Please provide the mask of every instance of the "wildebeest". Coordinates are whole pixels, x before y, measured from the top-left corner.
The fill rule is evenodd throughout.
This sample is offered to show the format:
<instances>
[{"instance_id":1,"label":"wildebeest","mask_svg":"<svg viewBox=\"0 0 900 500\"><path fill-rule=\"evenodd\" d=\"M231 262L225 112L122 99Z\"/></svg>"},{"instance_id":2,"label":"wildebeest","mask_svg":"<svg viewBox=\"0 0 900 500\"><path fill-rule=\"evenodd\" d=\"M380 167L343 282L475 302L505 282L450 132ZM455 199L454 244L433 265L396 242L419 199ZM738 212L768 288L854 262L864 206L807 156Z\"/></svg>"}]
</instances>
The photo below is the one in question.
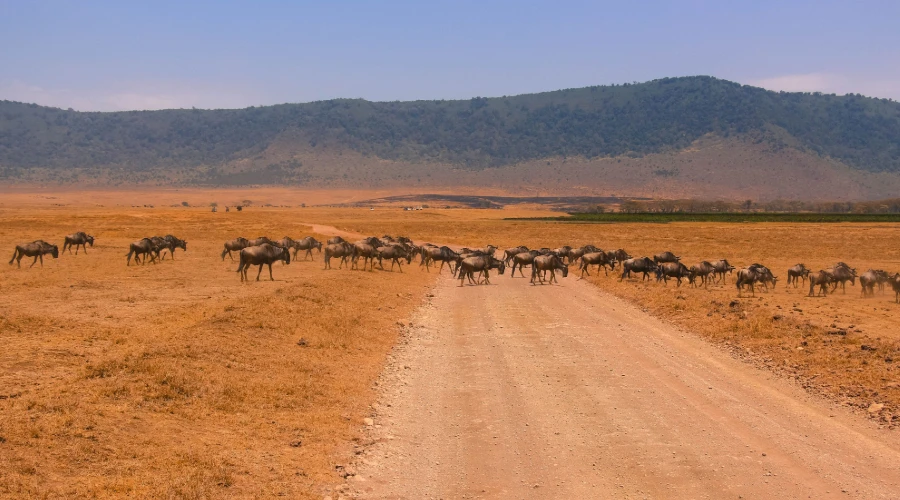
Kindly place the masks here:
<instances>
[{"instance_id":1,"label":"wildebeest","mask_svg":"<svg viewBox=\"0 0 900 500\"><path fill-rule=\"evenodd\" d=\"M598 273L602 266L606 276L608 276L607 266L609 266L609 270L613 270L615 265L615 260L610 260L609 256L606 252L600 251L596 251L594 252L586 253L581 256L581 262L580 266L582 279L586 273L589 277L589 266L594 265L598 265Z\"/></svg>"},{"instance_id":2,"label":"wildebeest","mask_svg":"<svg viewBox=\"0 0 900 500\"><path fill-rule=\"evenodd\" d=\"M632 258L633 257L629 254L623 249L617 249L615 252L615 260L619 262L624 262L627 260Z\"/></svg>"},{"instance_id":3,"label":"wildebeest","mask_svg":"<svg viewBox=\"0 0 900 500\"><path fill-rule=\"evenodd\" d=\"M677 256L673 253L669 251L667 251L654 255L653 259L656 264L676 262L679 262L681 257Z\"/></svg>"},{"instance_id":4,"label":"wildebeest","mask_svg":"<svg viewBox=\"0 0 900 500\"><path fill-rule=\"evenodd\" d=\"M317 248L320 254L322 252L323 244L311 236L307 236L295 242L294 258L296 258L298 251L305 250L304 261L307 257L314 261L312 250Z\"/></svg>"},{"instance_id":5,"label":"wildebeest","mask_svg":"<svg viewBox=\"0 0 900 500\"><path fill-rule=\"evenodd\" d=\"M800 280L805 284L807 278L810 272L810 270L802 263L800 263L788 269L787 274L787 284L789 287L792 283L796 289Z\"/></svg>"},{"instance_id":6,"label":"wildebeest","mask_svg":"<svg viewBox=\"0 0 900 500\"><path fill-rule=\"evenodd\" d=\"M261 245L265 243L273 244L273 241L269 239L269 238L265 236L261 236L253 240L249 240L249 246L257 246Z\"/></svg>"},{"instance_id":7,"label":"wildebeest","mask_svg":"<svg viewBox=\"0 0 900 500\"><path fill-rule=\"evenodd\" d=\"M78 232L65 236L64 243L62 252L65 253L67 249L71 255L71 247L75 246L76 250L75 254L78 254L79 247L83 248L86 254L86 243L92 247L93 247L94 237L83 232Z\"/></svg>"},{"instance_id":8,"label":"wildebeest","mask_svg":"<svg viewBox=\"0 0 900 500\"><path fill-rule=\"evenodd\" d=\"M889 278L889 282L892 288L895 293L895 303L900 304L900 273L896 273L895 275Z\"/></svg>"},{"instance_id":9,"label":"wildebeest","mask_svg":"<svg viewBox=\"0 0 900 500\"><path fill-rule=\"evenodd\" d=\"M743 285L748 285L753 296L755 296L755 284L760 283L768 289L768 283L772 283L773 288L777 280L768 268L759 264L753 264L748 267L742 269L738 271L736 279L736 285L740 297Z\"/></svg>"},{"instance_id":10,"label":"wildebeest","mask_svg":"<svg viewBox=\"0 0 900 500\"><path fill-rule=\"evenodd\" d=\"M281 261L290 265L290 250L267 243L257 246L253 246L245 248L240 251L238 272L241 276L241 281L247 281L247 271L251 265L259 265L259 270L256 280L259 281L263 265L267 265L269 272L271 281L275 281L272 274L272 262Z\"/></svg>"},{"instance_id":11,"label":"wildebeest","mask_svg":"<svg viewBox=\"0 0 900 500\"><path fill-rule=\"evenodd\" d=\"M367 265L369 265L370 269L374 269L374 262L378 255L378 250L373 246L365 242L357 242L353 244L353 249L351 257L351 269L358 269L358 260L362 257L364 262L362 270L366 270Z\"/></svg>"},{"instance_id":12,"label":"wildebeest","mask_svg":"<svg viewBox=\"0 0 900 500\"><path fill-rule=\"evenodd\" d=\"M657 272L657 281L663 281L667 286L668 278L672 277L677 279L677 286L680 287L683 278L689 278L691 273L689 268L680 262L664 262L658 264L656 274Z\"/></svg>"},{"instance_id":13,"label":"wildebeest","mask_svg":"<svg viewBox=\"0 0 900 500\"><path fill-rule=\"evenodd\" d=\"M690 271L689 281L692 286L696 286L696 280L699 276L701 280L701 286L708 286L709 279L709 275L714 273L715 269L711 263L707 261L703 261L698 264L691 266Z\"/></svg>"},{"instance_id":14,"label":"wildebeest","mask_svg":"<svg viewBox=\"0 0 900 500\"><path fill-rule=\"evenodd\" d=\"M176 248L180 248L186 251L187 240L182 240L170 234L162 238L165 243L160 246L157 250L157 254L164 250L168 249L170 253L173 260L174 260L174 253ZM163 252L162 259L164 260L165 256Z\"/></svg>"},{"instance_id":15,"label":"wildebeest","mask_svg":"<svg viewBox=\"0 0 900 500\"><path fill-rule=\"evenodd\" d=\"M524 279L523 267L527 266L531 266L536 256L541 255L539 251L535 250L525 252L521 252L513 256L511 277L514 277L517 267L521 275Z\"/></svg>"},{"instance_id":16,"label":"wildebeest","mask_svg":"<svg viewBox=\"0 0 900 500\"><path fill-rule=\"evenodd\" d=\"M224 249L221 255L222 261L227 254L230 257L232 261L234 260L231 252L238 252L241 250L250 246L250 241L243 237L239 237L232 240L228 241L224 243Z\"/></svg>"},{"instance_id":17,"label":"wildebeest","mask_svg":"<svg viewBox=\"0 0 900 500\"><path fill-rule=\"evenodd\" d=\"M43 255L47 254L51 254L53 258L58 258L59 254L58 246L50 244L42 240L35 240L34 242L18 245L15 248L14 253L9 263L11 266L14 260L17 264L17 267L21 268L21 259L24 257L34 257L32 264L28 267L32 267L39 259L42 267L43 265Z\"/></svg>"},{"instance_id":18,"label":"wildebeest","mask_svg":"<svg viewBox=\"0 0 900 500\"><path fill-rule=\"evenodd\" d=\"M810 284L808 296L812 297L820 294L827 297L828 289L828 285L832 283L833 279L831 274L824 270L820 270L820 271L808 274L809 286ZM814 292L816 286L819 286L819 292L815 293Z\"/></svg>"},{"instance_id":19,"label":"wildebeest","mask_svg":"<svg viewBox=\"0 0 900 500\"><path fill-rule=\"evenodd\" d=\"M344 243L345 241L342 237L338 236L335 236L327 240L326 244L330 245L333 244L337 244Z\"/></svg>"},{"instance_id":20,"label":"wildebeest","mask_svg":"<svg viewBox=\"0 0 900 500\"><path fill-rule=\"evenodd\" d=\"M479 252L480 254L467 257L461 260L457 267L458 274L460 281L460 286L463 286L466 277L471 284L490 284L489 277L489 273L490 269L498 269L498 272L501 276L505 271L505 261ZM474 272L479 272L483 273L483 282L474 280Z\"/></svg>"},{"instance_id":21,"label":"wildebeest","mask_svg":"<svg viewBox=\"0 0 900 500\"><path fill-rule=\"evenodd\" d=\"M824 271L830 274L832 279L832 292L836 291L839 284L842 289L842 293L846 293L845 285L847 281L851 281L851 285L855 286L856 270L843 262L838 262L831 268Z\"/></svg>"},{"instance_id":22,"label":"wildebeest","mask_svg":"<svg viewBox=\"0 0 900 500\"><path fill-rule=\"evenodd\" d=\"M522 245L517 247L511 248L504 250L504 262L508 267L511 263L512 259L519 253L527 252L530 250L526 246Z\"/></svg>"},{"instance_id":23,"label":"wildebeest","mask_svg":"<svg viewBox=\"0 0 900 500\"><path fill-rule=\"evenodd\" d=\"M532 265L531 284L535 284L535 279L538 279L541 284L544 284L544 278L542 273L546 271L550 271L550 276L549 283L552 284L555 280L558 284L558 279L556 279L556 270L561 270L564 278L568 276L568 266L563 262L562 258L556 255L540 255L535 257Z\"/></svg>"},{"instance_id":24,"label":"wildebeest","mask_svg":"<svg viewBox=\"0 0 900 500\"><path fill-rule=\"evenodd\" d=\"M153 240L149 238L144 238L130 244L130 248L127 257L127 265L129 265L133 256L135 261L135 262L143 265L146 261L147 257L149 257L151 262L155 264L156 256L154 255L157 251L157 247ZM141 256L145 256L142 259Z\"/></svg>"},{"instance_id":25,"label":"wildebeest","mask_svg":"<svg viewBox=\"0 0 900 500\"><path fill-rule=\"evenodd\" d=\"M734 271L735 267L731 265L726 259L721 259L710 263L715 268L714 275L717 283L720 279L724 284L725 278L727 273Z\"/></svg>"},{"instance_id":26,"label":"wildebeest","mask_svg":"<svg viewBox=\"0 0 900 500\"><path fill-rule=\"evenodd\" d=\"M383 259L391 259L391 271L393 271L394 264L396 263L402 274L402 264L400 259L406 259L407 263L411 263L412 258L412 254L405 249L402 245L396 244L392 244L378 249L377 257L378 259L380 268L384 271L383 263Z\"/></svg>"},{"instance_id":27,"label":"wildebeest","mask_svg":"<svg viewBox=\"0 0 900 500\"><path fill-rule=\"evenodd\" d=\"M353 247L350 243L343 241L340 243L328 244L325 248L324 253L325 269L331 269L330 259L334 257L340 257L341 261L339 267L340 270L349 257L352 257Z\"/></svg>"},{"instance_id":28,"label":"wildebeest","mask_svg":"<svg viewBox=\"0 0 900 500\"><path fill-rule=\"evenodd\" d=\"M567 245L562 246L553 250L554 254L558 256L563 262L567 262L571 265L572 259L570 256L570 252L572 251L572 247Z\"/></svg>"},{"instance_id":29,"label":"wildebeest","mask_svg":"<svg viewBox=\"0 0 900 500\"><path fill-rule=\"evenodd\" d=\"M649 279L651 273L656 271L657 267L656 263L648 257L644 257L640 258L630 258L623 261L623 273L618 281L631 277L631 272L638 272L642 273L642 281Z\"/></svg>"},{"instance_id":30,"label":"wildebeest","mask_svg":"<svg viewBox=\"0 0 900 500\"><path fill-rule=\"evenodd\" d=\"M438 247L434 246L424 247L422 251L423 261L420 265L425 265L427 271L430 272L431 264L437 261L442 262L439 270L439 274L441 273L445 264L450 268L451 272L455 272L453 265L454 262L458 262L460 256L458 253L446 246Z\"/></svg>"},{"instance_id":31,"label":"wildebeest","mask_svg":"<svg viewBox=\"0 0 900 500\"><path fill-rule=\"evenodd\" d=\"M879 285L879 289L883 291L884 284L891 278L884 270L876 270L868 269L866 272L859 276L863 297L870 296L874 296L874 289L875 285Z\"/></svg>"},{"instance_id":32,"label":"wildebeest","mask_svg":"<svg viewBox=\"0 0 900 500\"><path fill-rule=\"evenodd\" d=\"M571 264L582 258L584 254L601 251L593 245L588 244L581 247L577 248L570 249L568 253L569 263ZM610 260L615 261L614 252Z\"/></svg>"}]
</instances>

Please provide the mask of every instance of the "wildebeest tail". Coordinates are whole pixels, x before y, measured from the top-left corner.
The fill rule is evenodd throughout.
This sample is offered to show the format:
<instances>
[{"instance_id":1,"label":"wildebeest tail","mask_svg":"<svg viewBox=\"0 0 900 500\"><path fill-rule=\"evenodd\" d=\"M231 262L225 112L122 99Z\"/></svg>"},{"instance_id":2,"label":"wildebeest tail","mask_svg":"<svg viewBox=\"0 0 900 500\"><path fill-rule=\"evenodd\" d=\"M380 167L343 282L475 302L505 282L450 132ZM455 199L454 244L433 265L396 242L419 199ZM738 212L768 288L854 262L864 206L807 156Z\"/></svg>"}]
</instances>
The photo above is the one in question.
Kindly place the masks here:
<instances>
[{"instance_id":1,"label":"wildebeest tail","mask_svg":"<svg viewBox=\"0 0 900 500\"><path fill-rule=\"evenodd\" d=\"M17 246L16 249L15 248L14 253L10 261L9 262L10 266L15 260L15 259L19 252L19 248Z\"/></svg>"}]
</instances>

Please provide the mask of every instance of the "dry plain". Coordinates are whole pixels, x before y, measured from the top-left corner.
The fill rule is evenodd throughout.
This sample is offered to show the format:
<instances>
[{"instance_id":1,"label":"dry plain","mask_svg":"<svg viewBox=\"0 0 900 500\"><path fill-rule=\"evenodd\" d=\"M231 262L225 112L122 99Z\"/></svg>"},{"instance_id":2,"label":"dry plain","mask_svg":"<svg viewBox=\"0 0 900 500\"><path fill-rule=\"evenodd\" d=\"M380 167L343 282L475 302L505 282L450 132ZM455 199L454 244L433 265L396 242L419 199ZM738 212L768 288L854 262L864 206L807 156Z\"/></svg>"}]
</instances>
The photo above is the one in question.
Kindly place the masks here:
<instances>
[{"instance_id":1,"label":"dry plain","mask_svg":"<svg viewBox=\"0 0 900 500\"><path fill-rule=\"evenodd\" d=\"M300 208L260 208L217 214L198 208L131 208L127 198L111 199L102 206L37 204L0 206L0 239L11 253L14 244L40 238L56 240L79 229L97 235L97 245L86 254L45 261L44 268L0 268L0 334L5 347L0 356L0 493L9 496L109 496L182 497L261 496L316 497L340 479L334 465L347 464L376 394L374 383L398 334L397 322L413 317L439 277L413 267L404 273L321 271L321 259L275 266L276 282L239 283L233 262L218 259L222 241L240 235L298 236L334 228L358 234L406 234L418 242L544 246L595 244L604 248L625 248L636 256L671 249L687 261L725 257L736 265L762 262L777 271L801 261L817 269L843 259L861 270L871 267L900 272L900 232L891 224L743 224L562 224L499 220L503 217L545 214L535 210L433 210L419 211ZM893 360L899 358L898 307L888 294L862 300L858 287L824 299L805 298L805 290L780 287L774 291L738 300L732 284L701 290L624 281L601 276L587 280L741 358L761 365L810 393L821 393L828 401L858 408L862 425L892 427L900 400ZM129 241L166 232L188 239L188 251L157 265L126 267L124 254ZM511 276L496 277L495 286L479 292L489 299ZM873 402L886 405L870 415L866 410ZM562 286L578 278L574 269Z\"/></svg>"}]
</instances>

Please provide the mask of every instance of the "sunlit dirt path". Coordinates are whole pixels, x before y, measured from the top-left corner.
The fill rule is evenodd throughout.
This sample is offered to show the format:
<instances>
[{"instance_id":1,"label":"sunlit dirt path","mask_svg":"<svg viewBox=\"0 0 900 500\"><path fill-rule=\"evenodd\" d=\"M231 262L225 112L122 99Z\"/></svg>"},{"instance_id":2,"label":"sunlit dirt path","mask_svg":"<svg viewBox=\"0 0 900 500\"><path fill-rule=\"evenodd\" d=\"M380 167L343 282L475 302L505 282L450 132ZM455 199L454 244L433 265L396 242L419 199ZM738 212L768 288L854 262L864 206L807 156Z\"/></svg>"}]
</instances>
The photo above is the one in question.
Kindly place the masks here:
<instances>
[{"instance_id":1,"label":"sunlit dirt path","mask_svg":"<svg viewBox=\"0 0 900 500\"><path fill-rule=\"evenodd\" d=\"M557 286L535 286L508 275L492 277L493 286L460 286L449 278L438 283L429 302L414 315L406 340L396 349L381 383L382 394L367 430L373 444L362 450L342 495L374 498L900 498L900 442L894 434L809 395L785 381L751 367L691 335L674 328L572 276Z\"/></svg>"}]
</instances>

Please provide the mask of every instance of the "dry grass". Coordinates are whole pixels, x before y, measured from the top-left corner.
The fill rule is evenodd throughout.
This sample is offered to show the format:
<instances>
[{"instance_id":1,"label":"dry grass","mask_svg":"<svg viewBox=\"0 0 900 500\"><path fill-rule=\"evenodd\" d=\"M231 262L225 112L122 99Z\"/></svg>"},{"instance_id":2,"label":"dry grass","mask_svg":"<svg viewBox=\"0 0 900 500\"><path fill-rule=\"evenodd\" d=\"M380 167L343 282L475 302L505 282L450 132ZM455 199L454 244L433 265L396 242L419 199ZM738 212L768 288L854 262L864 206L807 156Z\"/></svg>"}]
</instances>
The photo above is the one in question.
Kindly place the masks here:
<instances>
[{"instance_id":1,"label":"dry grass","mask_svg":"<svg viewBox=\"0 0 900 500\"><path fill-rule=\"evenodd\" d=\"M316 498L339 477L334 466L346 460L373 395L372 384L397 336L397 323L414 308L433 277L420 273L321 271L322 260L273 266L276 280L240 284L233 262L219 260L222 241L236 235L308 235L308 228L297 223L297 211L261 210L213 214L204 209L20 209L0 208L0 240L11 254L14 243L43 238L61 242L61 236L82 229L97 235L97 245L86 254L46 259L44 268L0 267L0 343L0 478L0 496L16 498L63 497L107 497L190 498L261 497ZM125 253L128 243L142 236L172 232L188 240L188 251L158 265L125 267Z\"/></svg>"},{"instance_id":2,"label":"dry grass","mask_svg":"<svg viewBox=\"0 0 900 500\"><path fill-rule=\"evenodd\" d=\"M233 263L218 260L222 240L238 235L298 236L309 232L302 223L328 224L368 234L402 234L435 243L552 246L594 243L605 248L624 247L636 255L672 249L688 263L726 256L737 265L760 261L780 273L800 260L817 269L843 259L863 270L871 266L900 271L900 232L892 225L862 224L795 225L669 224L568 224L498 220L502 217L542 214L527 210L447 210L263 209L213 214L204 209L172 209L13 207L7 200L0 210L0 238L10 253L15 243L87 230L99 238L88 254L48 260L43 270L0 266L0 367L0 497L266 497L313 498L339 479L334 466L346 460L372 397L372 383L396 337L396 321L407 315L436 276L413 269L405 273L321 271L322 260L275 266L276 282L240 284ZM890 419L900 404L893 358L900 359L897 307L887 294L862 300L858 287L824 299L805 298L805 290L784 289L737 300L733 285L705 290L626 282L603 276L590 278L599 286L643 305L647 310L733 348L816 390L861 407L876 401L889 405L879 416ZM170 233L187 238L189 251L155 266L124 266L126 245L143 235ZM849 331L846 335L828 335L832 323Z\"/></svg>"}]
</instances>

